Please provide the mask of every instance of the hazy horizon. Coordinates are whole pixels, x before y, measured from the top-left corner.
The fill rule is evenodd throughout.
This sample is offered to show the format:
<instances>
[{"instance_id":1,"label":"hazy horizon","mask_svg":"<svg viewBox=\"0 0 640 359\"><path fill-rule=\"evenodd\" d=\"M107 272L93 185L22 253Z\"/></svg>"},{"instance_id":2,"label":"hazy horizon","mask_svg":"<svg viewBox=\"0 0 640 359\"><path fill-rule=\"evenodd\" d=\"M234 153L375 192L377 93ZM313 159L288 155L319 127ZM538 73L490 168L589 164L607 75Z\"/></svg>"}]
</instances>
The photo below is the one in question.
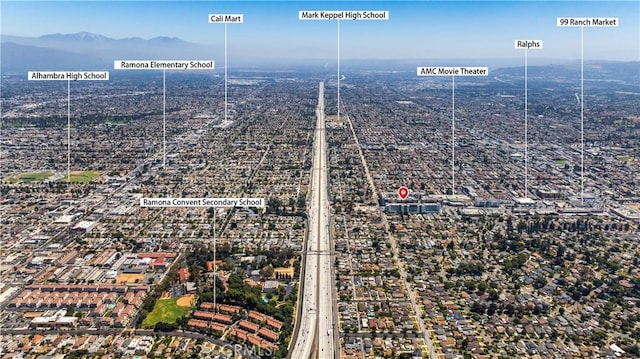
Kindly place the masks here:
<instances>
[{"instance_id":1,"label":"hazy horizon","mask_svg":"<svg viewBox=\"0 0 640 359\"><path fill-rule=\"evenodd\" d=\"M384 21L340 21L340 59L368 60L437 59L517 59L523 57L523 51L514 49L514 40L544 40L544 49L529 51L529 59L534 62L539 58L571 61L580 59L580 28L560 28L556 26L556 17L619 17L620 26L584 29L584 60L635 61L640 60L640 3L625 1L602 2L588 1L541 2L535 1L426 2L406 1L344 2L236 1L211 3L207 2L139 1L105 2L100 1L80 2L1 2L2 34L25 37L86 32L103 35L112 39L170 37L210 47L213 52L220 53L224 48L224 24L208 24L207 15L211 13L244 13L244 24L227 24L229 57L237 61L290 59L295 60L337 58L338 34L337 21L298 21L298 10L389 10L389 19Z\"/></svg>"}]
</instances>

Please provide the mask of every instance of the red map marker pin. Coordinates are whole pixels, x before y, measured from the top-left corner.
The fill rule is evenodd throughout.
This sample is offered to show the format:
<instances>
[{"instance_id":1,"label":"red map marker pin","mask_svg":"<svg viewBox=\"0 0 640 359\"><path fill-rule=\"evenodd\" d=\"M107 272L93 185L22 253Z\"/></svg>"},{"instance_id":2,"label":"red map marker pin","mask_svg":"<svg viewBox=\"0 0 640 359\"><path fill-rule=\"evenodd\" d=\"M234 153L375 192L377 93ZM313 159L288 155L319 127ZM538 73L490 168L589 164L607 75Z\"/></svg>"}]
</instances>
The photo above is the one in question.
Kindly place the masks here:
<instances>
[{"instance_id":1,"label":"red map marker pin","mask_svg":"<svg viewBox=\"0 0 640 359\"><path fill-rule=\"evenodd\" d=\"M407 197L409 193L409 189L407 187L401 186L403 187L398 188L397 193L402 200L403 200Z\"/></svg>"}]
</instances>

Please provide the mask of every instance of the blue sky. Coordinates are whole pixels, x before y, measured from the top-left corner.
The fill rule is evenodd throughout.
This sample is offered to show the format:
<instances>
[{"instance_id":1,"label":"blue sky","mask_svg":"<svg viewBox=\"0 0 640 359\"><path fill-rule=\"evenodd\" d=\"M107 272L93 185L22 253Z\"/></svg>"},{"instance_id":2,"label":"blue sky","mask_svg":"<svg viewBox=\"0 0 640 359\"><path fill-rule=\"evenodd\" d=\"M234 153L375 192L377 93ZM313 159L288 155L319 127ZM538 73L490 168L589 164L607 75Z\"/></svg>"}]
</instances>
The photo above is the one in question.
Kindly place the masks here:
<instances>
[{"instance_id":1,"label":"blue sky","mask_svg":"<svg viewBox=\"0 0 640 359\"><path fill-rule=\"evenodd\" d=\"M224 25L207 23L207 13L242 13L246 17L244 23L228 25L229 51L238 56L254 57L259 56L302 59L332 57L337 51L337 23L328 21L298 21L298 10L388 10L390 19L386 21L343 21L340 26L341 57L345 59L459 58L520 57L523 50L513 50L513 42L517 39L544 40L544 50L530 51L530 57L576 59L580 57L580 28L557 28L555 19L560 16L577 17L619 17L619 28L585 28L585 59L640 60L640 1L466 1L355 1L351 2L277 1L197 1L193 2L153 1L48 1L40 2L3 0L1 4L2 34L26 36L87 31L114 38L135 37L149 38L159 36L178 37L187 41L218 46L222 43Z\"/></svg>"}]
</instances>

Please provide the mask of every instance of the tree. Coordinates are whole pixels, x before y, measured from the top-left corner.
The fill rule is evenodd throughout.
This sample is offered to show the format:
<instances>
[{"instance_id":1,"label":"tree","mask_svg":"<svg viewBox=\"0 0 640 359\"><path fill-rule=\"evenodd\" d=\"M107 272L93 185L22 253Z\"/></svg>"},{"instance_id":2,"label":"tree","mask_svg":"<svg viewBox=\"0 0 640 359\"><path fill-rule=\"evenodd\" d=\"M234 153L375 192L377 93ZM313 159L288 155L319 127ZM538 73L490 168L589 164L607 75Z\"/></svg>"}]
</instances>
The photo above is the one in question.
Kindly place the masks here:
<instances>
[{"instance_id":1,"label":"tree","mask_svg":"<svg viewBox=\"0 0 640 359\"><path fill-rule=\"evenodd\" d=\"M485 281L481 281L477 283L477 290L479 295L483 294L487 289L488 286L486 282Z\"/></svg>"},{"instance_id":2,"label":"tree","mask_svg":"<svg viewBox=\"0 0 640 359\"><path fill-rule=\"evenodd\" d=\"M261 275L262 276L266 278L270 278L273 276L274 270L273 266L274 265L270 264L261 269L260 273Z\"/></svg>"},{"instance_id":3,"label":"tree","mask_svg":"<svg viewBox=\"0 0 640 359\"><path fill-rule=\"evenodd\" d=\"M490 303L487 313L489 316L493 316L495 313L497 309L497 307L496 303L492 302L493 303Z\"/></svg>"},{"instance_id":4,"label":"tree","mask_svg":"<svg viewBox=\"0 0 640 359\"><path fill-rule=\"evenodd\" d=\"M154 331L159 332L157 331L164 332L168 332L173 331L176 329L176 325L175 324L160 322L158 322L154 327Z\"/></svg>"},{"instance_id":5,"label":"tree","mask_svg":"<svg viewBox=\"0 0 640 359\"><path fill-rule=\"evenodd\" d=\"M536 277L535 282L534 280L533 286L534 288L539 289L547 285L547 280L543 275Z\"/></svg>"}]
</instances>

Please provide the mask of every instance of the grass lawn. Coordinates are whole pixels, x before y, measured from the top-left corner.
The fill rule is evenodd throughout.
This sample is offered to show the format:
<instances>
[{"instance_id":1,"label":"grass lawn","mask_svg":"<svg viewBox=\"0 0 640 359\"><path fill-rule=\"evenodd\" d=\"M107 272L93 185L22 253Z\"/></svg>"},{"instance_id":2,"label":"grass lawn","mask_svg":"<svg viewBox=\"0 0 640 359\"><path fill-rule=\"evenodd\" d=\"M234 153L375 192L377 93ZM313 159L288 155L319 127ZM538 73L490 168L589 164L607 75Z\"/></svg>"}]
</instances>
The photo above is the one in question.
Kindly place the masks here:
<instances>
[{"instance_id":1,"label":"grass lawn","mask_svg":"<svg viewBox=\"0 0 640 359\"><path fill-rule=\"evenodd\" d=\"M328 115L330 116L326 116L326 121L331 122L341 123L345 123L347 122L347 118L345 116L341 116L339 117L336 115Z\"/></svg>"},{"instance_id":2,"label":"grass lawn","mask_svg":"<svg viewBox=\"0 0 640 359\"><path fill-rule=\"evenodd\" d=\"M92 181L96 178L102 175L102 172L98 171L72 171L70 175L70 182L74 183L88 183ZM61 180L67 182L67 178L66 174L63 180Z\"/></svg>"},{"instance_id":3,"label":"grass lawn","mask_svg":"<svg viewBox=\"0 0 640 359\"><path fill-rule=\"evenodd\" d=\"M620 156L616 157L616 159L621 162L627 162L632 160L635 158L632 156Z\"/></svg>"},{"instance_id":4,"label":"grass lawn","mask_svg":"<svg viewBox=\"0 0 640 359\"><path fill-rule=\"evenodd\" d=\"M566 160L562 159L556 159L552 162L555 162L553 163L559 166L564 166L567 162Z\"/></svg>"},{"instance_id":5,"label":"grass lawn","mask_svg":"<svg viewBox=\"0 0 640 359\"><path fill-rule=\"evenodd\" d=\"M142 328L153 328L157 323L162 322L171 324L175 322L180 318L187 314L191 308L187 307L181 307L177 305L178 298L170 298L168 299L161 299L157 300L153 309L144 320L142 324Z\"/></svg>"},{"instance_id":6,"label":"grass lawn","mask_svg":"<svg viewBox=\"0 0 640 359\"><path fill-rule=\"evenodd\" d=\"M23 182L23 183L38 182L43 180L53 175L53 172L26 172L28 173L23 173L8 179L8 182L12 183Z\"/></svg>"}]
</instances>

